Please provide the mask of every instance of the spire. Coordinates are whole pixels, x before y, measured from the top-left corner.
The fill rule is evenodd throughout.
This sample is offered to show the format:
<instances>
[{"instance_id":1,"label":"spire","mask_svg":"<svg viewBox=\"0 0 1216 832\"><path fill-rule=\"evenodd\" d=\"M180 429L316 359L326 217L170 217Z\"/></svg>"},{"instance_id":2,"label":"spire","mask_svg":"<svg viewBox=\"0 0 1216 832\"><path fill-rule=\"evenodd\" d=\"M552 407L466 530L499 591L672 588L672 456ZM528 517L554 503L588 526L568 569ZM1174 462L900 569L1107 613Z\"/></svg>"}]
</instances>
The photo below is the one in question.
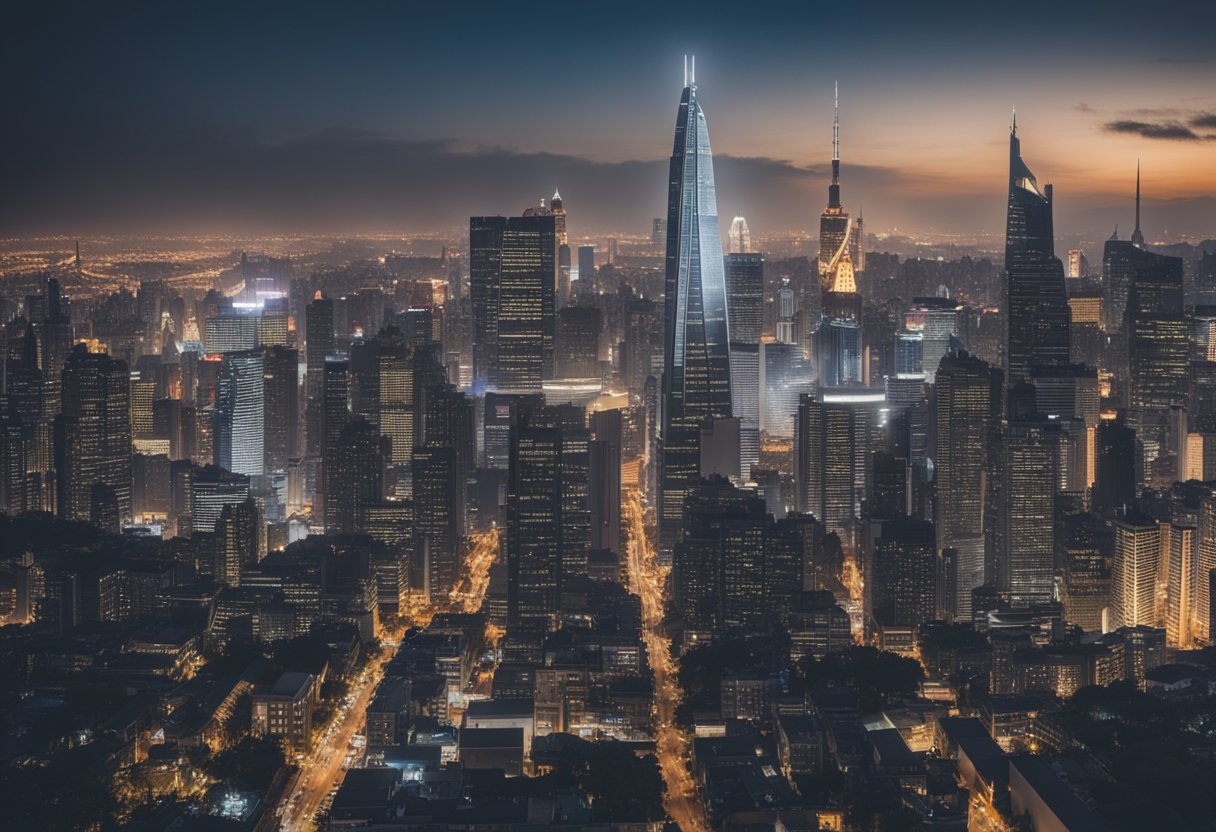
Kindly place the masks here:
<instances>
[{"instance_id":1,"label":"spire","mask_svg":"<svg viewBox=\"0 0 1216 832\"><path fill-rule=\"evenodd\" d=\"M561 198L560 193L558 188L556 188L553 196L550 202L560 202Z\"/></svg>"},{"instance_id":2,"label":"spire","mask_svg":"<svg viewBox=\"0 0 1216 832\"><path fill-rule=\"evenodd\" d=\"M1137 162L1136 183L1135 208L1135 227L1131 239L1134 246L1141 247L1144 241L1140 226L1140 162L1138 158Z\"/></svg>"},{"instance_id":3,"label":"spire","mask_svg":"<svg viewBox=\"0 0 1216 832\"><path fill-rule=\"evenodd\" d=\"M832 173L831 184L829 190L829 208L840 208L840 186L839 182L840 164L839 141L839 92L838 80L835 84L834 95L833 140Z\"/></svg>"},{"instance_id":4,"label":"spire","mask_svg":"<svg viewBox=\"0 0 1216 832\"><path fill-rule=\"evenodd\" d=\"M839 151L839 100L838 81L836 81L834 91L834 109L833 132L833 160L838 162L840 158Z\"/></svg>"},{"instance_id":5,"label":"spire","mask_svg":"<svg viewBox=\"0 0 1216 832\"><path fill-rule=\"evenodd\" d=\"M1011 131L1012 135L1016 136L1016 107L1012 108L1011 123Z\"/></svg>"}]
</instances>

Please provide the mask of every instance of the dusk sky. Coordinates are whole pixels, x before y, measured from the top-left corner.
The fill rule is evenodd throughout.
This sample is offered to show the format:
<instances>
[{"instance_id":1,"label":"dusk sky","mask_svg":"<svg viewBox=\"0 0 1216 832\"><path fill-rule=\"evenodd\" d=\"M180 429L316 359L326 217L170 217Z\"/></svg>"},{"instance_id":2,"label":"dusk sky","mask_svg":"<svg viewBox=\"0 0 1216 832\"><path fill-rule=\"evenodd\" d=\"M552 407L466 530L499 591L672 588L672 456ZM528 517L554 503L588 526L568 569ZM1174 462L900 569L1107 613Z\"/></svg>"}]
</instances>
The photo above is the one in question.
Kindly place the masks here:
<instances>
[{"instance_id":1,"label":"dusk sky","mask_svg":"<svg viewBox=\"0 0 1216 832\"><path fill-rule=\"evenodd\" d=\"M833 82L840 80L844 205L863 210L871 231L1003 232L1009 110L1016 105L1024 156L1041 180L1056 184L1058 233L1107 233L1116 220L1130 229L1136 159L1144 168L1145 232L1151 239L1216 233L1216 3L1086 3L961 4L927 11L918 4L713 4L414 4L361 2L315 12L305 4L29 4L6 13L3 29L0 233L226 229L423 231L457 227L471 214L514 213L560 186L574 233L641 232L664 210L665 176L685 52L697 55L697 79L715 155L721 215L745 214L755 233L812 228L826 194Z\"/></svg>"}]
</instances>

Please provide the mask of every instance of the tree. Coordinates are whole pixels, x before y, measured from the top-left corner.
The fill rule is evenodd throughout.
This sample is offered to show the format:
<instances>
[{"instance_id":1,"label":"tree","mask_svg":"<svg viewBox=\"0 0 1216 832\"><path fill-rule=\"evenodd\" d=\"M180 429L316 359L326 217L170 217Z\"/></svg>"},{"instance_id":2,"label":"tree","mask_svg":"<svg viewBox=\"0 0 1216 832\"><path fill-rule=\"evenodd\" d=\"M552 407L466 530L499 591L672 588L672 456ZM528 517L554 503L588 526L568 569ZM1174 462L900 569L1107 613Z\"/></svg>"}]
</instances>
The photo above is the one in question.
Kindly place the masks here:
<instances>
[{"instance_id":1,"label":"tree","mask_svg":"<svg viewBox=\"0 0 1216 832\"><path fill-rule=\"evenodd\" d=\"M844 650L829 653L819 660L809 654L798 663L797 683L792 681L792 685L812 688L819 683L831 680L846 682L858 696L858 705L863 712L877 710L897 700L915 695L924 677L924 672L918 661L869 646L854 645Z\"/></svg>"}]
</instances>

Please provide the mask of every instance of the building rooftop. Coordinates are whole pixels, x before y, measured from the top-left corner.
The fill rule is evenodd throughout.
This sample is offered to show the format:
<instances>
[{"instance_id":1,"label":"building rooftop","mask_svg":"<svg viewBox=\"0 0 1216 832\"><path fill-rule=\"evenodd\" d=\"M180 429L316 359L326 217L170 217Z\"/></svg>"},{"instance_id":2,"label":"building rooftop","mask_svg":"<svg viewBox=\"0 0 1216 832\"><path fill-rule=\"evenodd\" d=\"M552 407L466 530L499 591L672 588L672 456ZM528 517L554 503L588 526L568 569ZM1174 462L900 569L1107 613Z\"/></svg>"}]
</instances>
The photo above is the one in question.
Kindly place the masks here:
<instances>
[{"instance_id":1,"label":"building rooftop","mask_svg":"<svg viewBox=\"0 0 1216 832\"><path fill-rule=\"evenodd\" d=\"M507 728L464 728L459 731L459 742L461 749L479 749L522 748L524 741L523 729L518 727Z\"/></svg>"}]
</instances>

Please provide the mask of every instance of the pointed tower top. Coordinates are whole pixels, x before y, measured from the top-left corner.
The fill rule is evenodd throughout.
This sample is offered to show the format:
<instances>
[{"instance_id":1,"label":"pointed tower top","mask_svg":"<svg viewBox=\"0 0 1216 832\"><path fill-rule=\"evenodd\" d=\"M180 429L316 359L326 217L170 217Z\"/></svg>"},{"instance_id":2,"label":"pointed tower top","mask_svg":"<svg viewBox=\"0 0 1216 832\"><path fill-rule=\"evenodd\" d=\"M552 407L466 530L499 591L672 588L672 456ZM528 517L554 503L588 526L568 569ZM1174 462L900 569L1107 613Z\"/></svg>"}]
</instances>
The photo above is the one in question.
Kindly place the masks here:
<instances>
[{"instance_id":1,"label":"pointed tower top","mask_svg":"<svg viewBox=\"0 0 1216 832\"><path fill-rule=\"evenodd\" d=\"M555 187L555 191L553 196L551 202L560 202L561 200L559 189Z\"/></svg>"},{"instance_id":2,"label":"pointed tower top","mask_svg":"<svg viewBox=\"0 0 1216 832\"><path fill-rule=\"evenodd\" d=\"M833 160L839 161L839 116L838 112L839 108L839 99L838 80L834 87L834 110L833 133Z\"/></svg>"}]
</instances>

